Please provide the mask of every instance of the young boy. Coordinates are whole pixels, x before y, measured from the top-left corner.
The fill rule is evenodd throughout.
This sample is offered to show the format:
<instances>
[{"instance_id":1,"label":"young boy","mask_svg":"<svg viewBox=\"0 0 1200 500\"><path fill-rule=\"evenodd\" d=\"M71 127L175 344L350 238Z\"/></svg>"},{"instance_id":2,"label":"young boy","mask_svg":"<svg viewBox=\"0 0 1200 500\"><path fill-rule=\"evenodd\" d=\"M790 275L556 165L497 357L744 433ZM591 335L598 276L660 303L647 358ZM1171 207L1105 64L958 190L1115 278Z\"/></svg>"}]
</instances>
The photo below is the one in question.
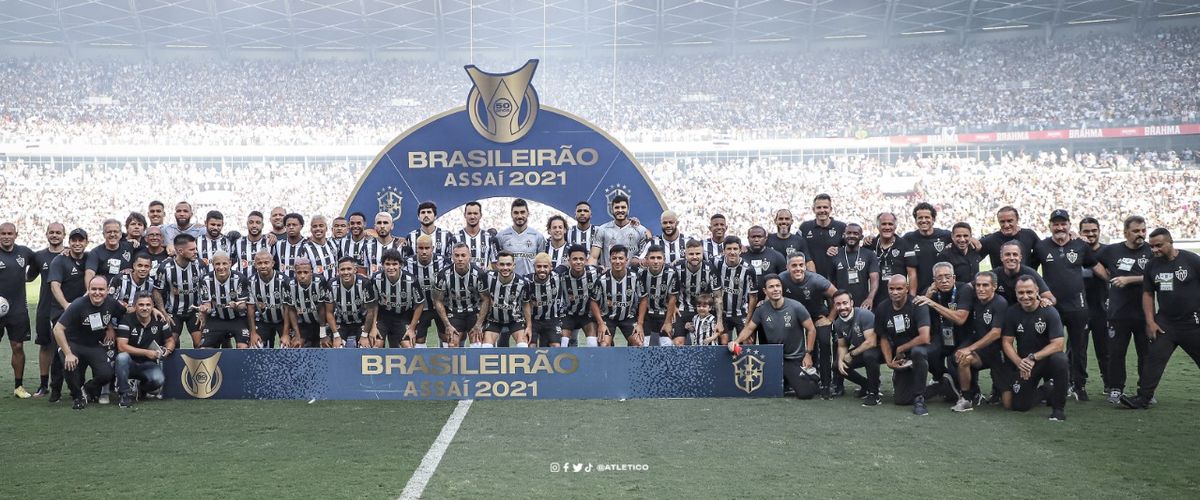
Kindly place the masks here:
<instances>
[{"instance_id":1,"label":"young boy","mask_svg":"<svg viewBox=\"0 0 1200 500\"><path fill-rule=\"evenodd\" d=\"M708 295L701 295L697 301L696 314L692 321L687 324L685 328L689 333L688 339L690 345L717 345L718 336L715 332L715 324L716 318L712 314L712 297Z\"/></svg>"}]
</instances>

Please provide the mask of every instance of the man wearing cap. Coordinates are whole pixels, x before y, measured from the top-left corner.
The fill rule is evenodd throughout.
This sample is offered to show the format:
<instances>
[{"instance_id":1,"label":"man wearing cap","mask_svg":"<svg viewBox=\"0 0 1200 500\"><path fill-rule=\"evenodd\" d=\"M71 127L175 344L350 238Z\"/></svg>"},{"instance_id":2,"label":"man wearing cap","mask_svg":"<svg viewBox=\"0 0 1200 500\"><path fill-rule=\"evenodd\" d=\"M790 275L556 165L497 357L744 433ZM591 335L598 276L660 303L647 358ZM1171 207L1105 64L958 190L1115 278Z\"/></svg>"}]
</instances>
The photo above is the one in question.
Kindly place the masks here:
<instances>
[{"instance_id":1,"label":"man wearing cap","mask_svg":"<svg viewBox=\"0 0 1200 500\"><path fill-rule=\"evenodd\" d=\"M765 289L766 303L756 308L739 335L729 341L728 346L731 352L739 352L741 344L754 336L756 330L761 327L765 344L782 344L784 351L783 373L785 381L799 399L812 399L818 392L816 377L812 370L813 362L811 354L816 338L816 329L807 310L797 301L784 297L783 284L778 275L770 274L763 277Z\"/></svg>"},{"instance_id":2,"label":"man wearing cap","mask_svg":"<svg viewBox=\"0 0 1200 500\"><path fill-rule=\"evenodd\" d=\"M1070 220L1068 212L1063 209L1056 209L1050 216L1051 237L1041 240L1035 245L1034 259L1040 262L1044 279L1056 299L1055 306L1066 330L1071 382L1069 392L1079 401L1088 401L1088 396L1085 388L1087 377L1088 333L1087 329L1088 311L1084 288L1083 271L1092 269L1096 261L1090 245L1081 239L1072 239L1070 233Z\"/></svg>"},{"instance_id":3,"label":"man wearing cap","mask_svg":"<svg viewBox=\"0 0 1200 500\"><path fill-rule=\"evenodd\" d=\"M89 237L84 229L77 228L69 233L67 252L54 258L49 269L50 291L54 300L50 303L49 318L52 324L56 323L69 304L85 294L87 285L84 279L87 255L85 250ZM50 369L49 402L54 403L60 400L64 374L62 352L55 347L55 352Z\"/></svg>"}]
</instances>

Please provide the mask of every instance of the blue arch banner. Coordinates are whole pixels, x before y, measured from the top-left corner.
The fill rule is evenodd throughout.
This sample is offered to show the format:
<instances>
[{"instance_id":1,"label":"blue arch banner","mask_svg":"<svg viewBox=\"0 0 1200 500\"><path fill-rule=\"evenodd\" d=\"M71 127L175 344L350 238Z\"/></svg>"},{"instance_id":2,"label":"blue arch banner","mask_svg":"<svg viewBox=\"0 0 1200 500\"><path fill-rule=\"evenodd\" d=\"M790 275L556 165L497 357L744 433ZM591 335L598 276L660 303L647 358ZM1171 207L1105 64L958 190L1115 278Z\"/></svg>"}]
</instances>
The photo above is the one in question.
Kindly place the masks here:
<instances>
[{"instance_id":1,"label":"blue arch banner","mask_svg":"<svg viewBox=\"0 0 1200 500\"><path fill-rule=\"evenodd\" d=\"M630 214L653 231L659 231L659 216L667 206L640 164L617 140L580 118L563 111L540 104L530 82L537 62L533 59L524 67L508 74L488 74L468 65L467 72L475 84L469 95L467 106L443 112L404 132L384 148L360 178L345 207L345 214L361 211L369 217L378 212L389 212L396 220L396 230L405 231L416 228L416 208L420 202L433 201L443 212L471 201L494 197L518 197L540 202L572 215L578 202L587 200L593 207L594 224L609 220L607 206L613 197L625 194L630 200Z\"/></svg>"}]
</instances>

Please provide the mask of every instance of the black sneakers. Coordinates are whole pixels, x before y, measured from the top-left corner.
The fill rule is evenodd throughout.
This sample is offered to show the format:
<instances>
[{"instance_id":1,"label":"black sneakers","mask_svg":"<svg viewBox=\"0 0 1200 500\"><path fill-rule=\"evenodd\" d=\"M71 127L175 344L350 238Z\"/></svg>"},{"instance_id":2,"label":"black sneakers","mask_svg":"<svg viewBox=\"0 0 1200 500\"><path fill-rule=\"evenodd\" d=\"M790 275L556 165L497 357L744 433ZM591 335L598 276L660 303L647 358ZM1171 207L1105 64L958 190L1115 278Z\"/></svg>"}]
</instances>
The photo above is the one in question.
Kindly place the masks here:
<instances>
[{"instance_id":1,"label":"black sneakers","mask_svg":"<svg viewBox=\"0 0 1200 500\"><path fill-rule=\"evenodd\" d=\"M881 395L877 392L872 393L867 393L863 398L862 406L867 407L871 407L880 405L881 401Z\"/></svg>"},{"instance_id":2,"label":"black sneakers","mask_svg":"<svg viewBox=\"0 0 1200 500\"><path fill-rule=\"evenodd\" d=\"M913 405L913 413L918 416L924 416L928 415L928 411L926 405L924 397L917 397Z\"/></svg>"},{"instance_id":3,"label":"black sneakers","mask_svg":"<svg viewBox=\"0 0 1200 500\"><path fill-rule=\"evenodd\" d=\"M1054 409L1051 414L1049 418L1050 421L1054 421L1061 422L1066 420L1065 414L1064 410L1060 409Z\"/></svg>"},{"instance_id":4,"label":"black sneakers","mask_svg":"<svg viewBox=\"0 0 1200 500\"><path fill-rule=\"evenodd\" d=\"M73 400L72 409L77 410L81 410L85 409L87 404L85 398L75 398Z\"/></svg>"},{"instance_id":5,"label":"black sneakers","mask_svg":"<svg viewBox=\"0 0 1200 500\"><path fill-rule=\"evenodd\" d=\"M133 404L133 398L128 394L121 394L119 398L119 407L124 408L130 408Z\"/></svg>"},{"instance_id":6,"label":"black sneakers","mask_svg":"<svg viewBox=\"0 0 1200 500\"><path fill-rule=\"evenodd\" d=\"M1148 409L1151 403L1149 398L1146 398L1141 395L1137 395L1131 396L1122 394L1119 399L1121 407L1132 409Z\"/></svg>"}]
</instances>

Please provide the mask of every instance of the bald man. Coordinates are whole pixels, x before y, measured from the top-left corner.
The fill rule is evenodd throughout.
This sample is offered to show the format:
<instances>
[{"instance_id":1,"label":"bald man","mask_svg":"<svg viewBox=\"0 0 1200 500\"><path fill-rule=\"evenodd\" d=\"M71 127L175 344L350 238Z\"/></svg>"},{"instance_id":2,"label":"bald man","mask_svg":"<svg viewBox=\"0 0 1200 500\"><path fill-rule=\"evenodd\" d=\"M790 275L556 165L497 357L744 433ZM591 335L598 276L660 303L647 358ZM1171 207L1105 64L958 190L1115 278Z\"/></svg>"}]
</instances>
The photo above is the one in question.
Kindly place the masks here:
<instances>
[{"instance_id":1,"label":"bald man","mask_svg":"<svg viewBox=\"0 0 1200 500\"><path fill-rule=\"evenodd\" d=\"M0 337L8 336L12 350L11 364L14 375L14 397L25 399L32 396L23 386L23 379L25 364L24 342L29 341L31 334L25 284L37 278L40 270L35 264L35 253L27 247L16 244L17 230L13 222L0 223L0 297L4 298L8 305L7 314L0 314Z\"/></svg>"},{"instance_id":2,"label":"bald man","mask_svg":"<svg viewBox=\"0 0 1200 500\"><path fill-rule=\"evenodd\" d=\"M88 282L86 295L78 298L68 306L54 327L55 340L63 355L65 372L73 403L72 409L82 410L91 401L98 401L101 389L114 379L114 369L109 365L105 347L101 345L115 342L116 324L125 311L119 302L110 296L107 281L101 277L95 277ZM84 382L84 370L90 367L94 378Z\"/></svg>"},{"instance_id":3,"label":"bald man","mask_svg":"<svg viewBox=\"0 0 1200 500\"><path fill-rule=\"evenodd\" d=\"M678 215L673 211L669 210L662 213L660 217L660 224L663 232L658 236L652 238L649 244L645 245L639 255L639 259L645 260L650 247L656 245L662 248L665 262L667 266L672 266L684 260L685 245L688 239L678 231Z\"/></svg>"}]
</instances>

